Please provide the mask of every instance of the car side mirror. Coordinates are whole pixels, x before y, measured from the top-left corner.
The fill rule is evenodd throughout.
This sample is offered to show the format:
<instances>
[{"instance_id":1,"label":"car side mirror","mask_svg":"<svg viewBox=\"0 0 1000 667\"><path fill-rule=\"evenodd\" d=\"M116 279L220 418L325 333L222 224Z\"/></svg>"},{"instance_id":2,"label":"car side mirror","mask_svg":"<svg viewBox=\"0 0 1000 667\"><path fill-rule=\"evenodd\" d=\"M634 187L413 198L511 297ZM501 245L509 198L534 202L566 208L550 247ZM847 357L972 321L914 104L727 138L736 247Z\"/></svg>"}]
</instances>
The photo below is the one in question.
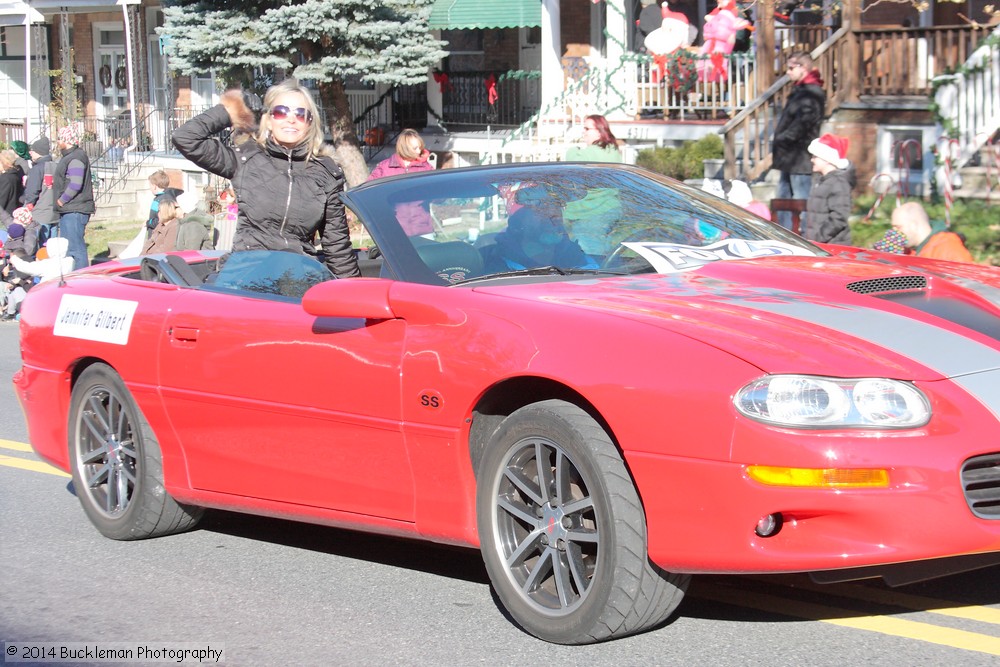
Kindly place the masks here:
<instances>
[{"instance_id":1,"label":"car side mirror","mask_svg":"<svg viewBox=\"0 0 1000 667\"><path fill-rule=\"evenodd\" d=\"M389 302L389 291L394 281L378 278L349 278L326 281L311 287L302 298L302 306L307 313L319 317L337 317L375 319L396 319Z\"/></svg>"}]
</instances>

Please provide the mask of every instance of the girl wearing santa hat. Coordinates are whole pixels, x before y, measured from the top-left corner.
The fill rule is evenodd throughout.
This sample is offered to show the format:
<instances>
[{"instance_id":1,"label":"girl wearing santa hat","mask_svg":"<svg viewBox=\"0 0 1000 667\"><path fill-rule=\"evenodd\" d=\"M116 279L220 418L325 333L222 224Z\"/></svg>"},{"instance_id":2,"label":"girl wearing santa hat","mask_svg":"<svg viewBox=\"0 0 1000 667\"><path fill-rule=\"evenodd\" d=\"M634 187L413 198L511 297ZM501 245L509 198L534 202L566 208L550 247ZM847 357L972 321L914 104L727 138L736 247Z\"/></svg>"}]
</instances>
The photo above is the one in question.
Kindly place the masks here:
<instances>
[{"instance_id":1,"label":"girl wearing santa hat","mask_svg":"<svg viewBox=\"0 0 1000 667\"><path fill-rule=\"evenodd\" d=\"M808 147L811 157L814 179L807 202L807 213L802 236L815 242L851 245L851 233L848 220L852 205L851 192L855 183L854 169L847 157L849 142L847 138L827 133L812 141Z\"/></svg>"}]
</instances>

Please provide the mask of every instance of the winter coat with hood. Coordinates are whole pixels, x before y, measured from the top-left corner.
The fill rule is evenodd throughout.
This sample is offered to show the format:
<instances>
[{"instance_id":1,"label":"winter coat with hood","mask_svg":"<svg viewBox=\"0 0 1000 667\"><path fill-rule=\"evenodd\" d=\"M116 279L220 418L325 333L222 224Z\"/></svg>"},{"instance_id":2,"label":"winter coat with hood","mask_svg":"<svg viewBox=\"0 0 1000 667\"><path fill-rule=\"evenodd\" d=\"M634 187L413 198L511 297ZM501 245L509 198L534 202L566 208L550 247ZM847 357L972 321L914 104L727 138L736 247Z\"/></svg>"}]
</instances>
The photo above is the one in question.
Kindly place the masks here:
<instances>
[{"instance_id":1,"label":"winter coat with hood","mask_svg":"<svg viewBox=\"0 0 1000 667\"><path fill-rule=\"evenodd\" d=\"M0 208L2 208L8 213L12 214L15 209L21 206L21 200L23 193L23 172L19 165L12 165L10 168L0 173Z\"/></svg>"},{"instance_id":2,"label":"winter coat with hood","mask_svg":"<svg viewBox=\"0 0 1000 667\"><path fill-rule=\"evenodd\" d=\"M234 145L223 144L215 135L232 126L245 131L237 119L252 113L244 106L231 115L226 106L220 104L193 118L174 132L173 143L185 157L206 170L230 180L238 201L238 219L232 250L284 250L315 256L314 237L319 235L327 267L340 278L361 276L353 250L344 207L339 198L345 183L342 171L329 155L311 159L307 146L301 145L289 149L269 140L262 146L253 138L242 137L243 141Z\"/></svg>"},{"instance_id":3,"label":"winter coat with hood","mask_svg":"<svg viewBox=\"0 0 1000 667\"><path fill-rule=\"evenodd\" d=\"M823 86L823 82L817 70L813 70L795 84L787 100L774 132L772 161L772 168L785 172L797 174L808 174L812 172L811 157L808 151L808 147L811 141L820 136L822 122L825 114L826 96Z\"/></svg>"},{"instance_id":4,"label":"winter coat with hood","mask_svg":"<svg viewBox=\"0 0 1000 667\"><path fill-rule=\"evenodd\" d=\"M855 167L850 165L845 169L834 169L825 175L815 174L807 203L807 214L803 231L803 236L811 241L844 245L851 245L851 233L848 221L852 205L851 193L856 183Z\"/></svg>"},{"instance_id":5,"label":"winter coat with hood","mask_svg":"<svg viewBox=\"0 0 1000 667\"><path fill-rule=\"evenodd\" d=\"M184 250L208 250L213 248L213 238L214 220L211 215L199 211L195 211L182 218L179 222L175 244L175 249L179 251Z\"/></svg>"},{"instance_id":6,"label":"winter coat with hood","mask_svg":"<svg viewBox=\"0 0 1000 667\"><path fill-rule=\"evenodd\" d=\"M73 258L67 255L69 244L68 239L61 237L52 237L47 240L45 244L49 257L40 260L28 261L22 259L16 255L12 255L10 260L15 270L31 276L38 276L41 282L57 279L73 270Z\"/></svg>"},{"instance_id":7,"label":"winter coat with hood","mask_svg":"<svg viewBox=\"0 0 1000 667\"><path fill-rule=\"evenodd\" d=\"M47 204L41 206L39 201L45 188L44 179L46 172L53 175L56 164L51 155L42 155L33 165L27 176L24 193L24 205L30 204L34 206L33 216L39 223L50 224L58 221L58 217L55 213L53 205L54 195L49 194ZM52 189L50 184L47 190L51 193Z\"/></svg>"}]
</instances>

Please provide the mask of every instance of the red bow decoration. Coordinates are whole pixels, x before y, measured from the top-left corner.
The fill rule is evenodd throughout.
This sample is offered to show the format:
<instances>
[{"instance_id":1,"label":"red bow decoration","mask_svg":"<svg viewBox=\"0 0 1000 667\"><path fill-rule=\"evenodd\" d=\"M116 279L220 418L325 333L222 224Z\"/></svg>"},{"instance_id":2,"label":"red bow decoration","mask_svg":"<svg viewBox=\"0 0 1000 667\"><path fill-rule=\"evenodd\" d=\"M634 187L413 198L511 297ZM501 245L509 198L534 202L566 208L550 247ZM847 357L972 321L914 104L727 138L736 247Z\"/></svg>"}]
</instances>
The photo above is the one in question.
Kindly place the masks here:
<instances>
[{"instance_id":1,"label":"red bow decoration","mask_svg":"<svg viewBox=\"0 0 1000 667\"><path fill-rule=\"evenodd\" d=\"M657 84L661 82L665 77L667 62L667 55L662 55L658 54L653 56L654 67L651 71L651 75L652 83Z\"/></svg>"},{"instance_id":2,"label":"red bow decoration","mask_svg":"<svg viewBox=\"0 0 1000 667\"><path fill-rule=\"evenodd\" d=\"M494 105L499 98L496 87L496 77L491 73L485 80L489 104Z\"/></svg>"},{"instance_id":3,"label":"red bow decoration","mask_svg":"<svg viewBox=\"0 0 1000 667\"><path fill-rule=\"evenodd\" d=\"M434 81L439 84L439 90L441 93L453 91L453 86L450 82L448 73L436 71L433 74Z\"/></svg>"},{"instance_id":4,"label":"red bow decoration","mask_svg":"<svg viewBox=\"0 0 1000 667\"><path fill-rule=\"evenodd\" d=\"M725 55L721 52L716 51L711 53L710 59L714 70L718 73L722 80L726 80L728 77L728 72L725 63Z\"/></svg>"}]
</instances>

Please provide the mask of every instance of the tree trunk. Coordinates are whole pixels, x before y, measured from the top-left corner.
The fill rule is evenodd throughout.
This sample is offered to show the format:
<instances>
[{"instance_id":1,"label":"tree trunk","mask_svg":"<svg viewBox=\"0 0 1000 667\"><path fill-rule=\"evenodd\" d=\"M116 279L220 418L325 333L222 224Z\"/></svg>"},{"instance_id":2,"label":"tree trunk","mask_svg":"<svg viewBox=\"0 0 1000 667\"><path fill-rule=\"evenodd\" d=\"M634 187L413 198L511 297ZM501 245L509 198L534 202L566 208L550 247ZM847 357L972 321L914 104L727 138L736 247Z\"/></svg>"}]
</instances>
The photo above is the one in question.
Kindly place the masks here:
<instances>
[{"instance_id":1,"label":"tree trunk","mask_svg":"<svg viewBox=\"0 0 1000 667\"><path fill-rule=\"evenodd\" d=\"M336 80L319 84L320 95L327 115L326 121L336 154L335 159L344 171L348 185L353 186L365 182L369 173L354 126L347 95L342 81Z\"/></svg>"}]
</instances>

